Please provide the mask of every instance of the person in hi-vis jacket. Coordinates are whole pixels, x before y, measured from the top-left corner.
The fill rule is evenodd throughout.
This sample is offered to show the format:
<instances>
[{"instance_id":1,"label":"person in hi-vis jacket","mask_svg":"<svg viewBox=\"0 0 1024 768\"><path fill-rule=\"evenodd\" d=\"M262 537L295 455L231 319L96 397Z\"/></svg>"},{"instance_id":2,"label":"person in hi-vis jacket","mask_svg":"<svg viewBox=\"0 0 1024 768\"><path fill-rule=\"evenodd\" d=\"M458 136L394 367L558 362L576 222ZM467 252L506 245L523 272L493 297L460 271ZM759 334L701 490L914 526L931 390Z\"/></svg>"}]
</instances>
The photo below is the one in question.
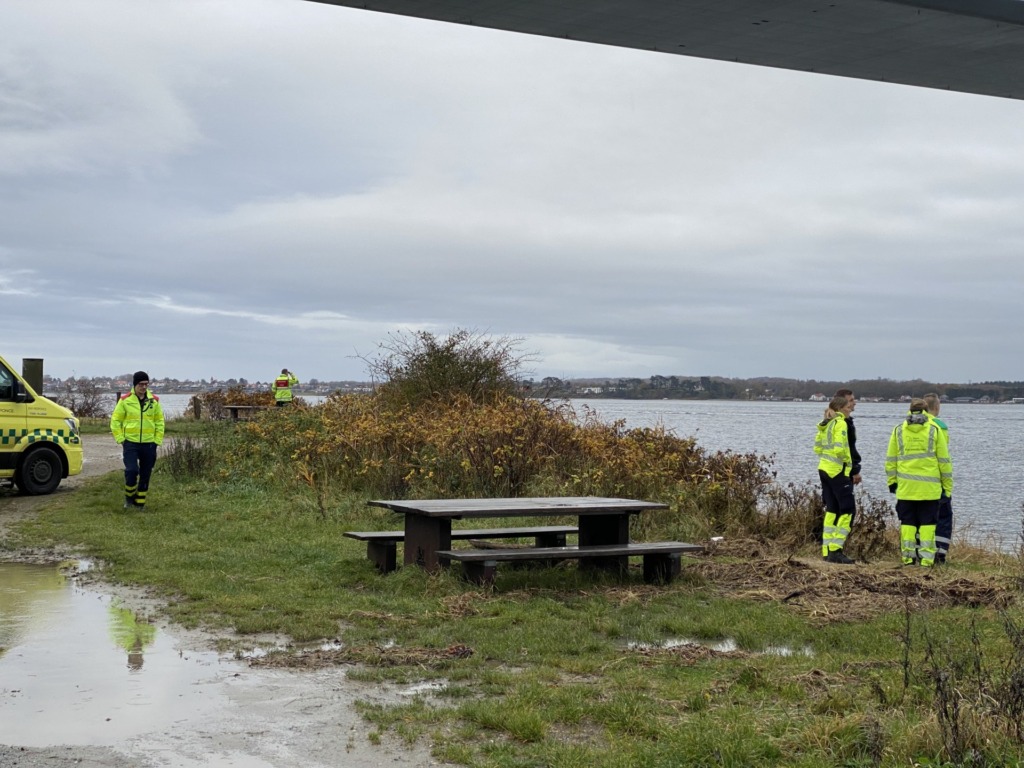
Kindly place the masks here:
<instances>
[{"instance_id":1,"label":"person in hi-vis jacket","mask_svg":"<svg viewBox=\"0 0 1024 768\"><path fill-rule=\"evenodd\" d=\"M936 557L936 525L938 517L939 502L943 495L952 497L953 471L945 433L926 411L924 399L914 398L904 421L895 427L890 438L885 465L889 490L896 495L896 511L900 522L901 558L905 565L919 564L924 567L933 567Z\"/></svg>"},{"instance_id":2,"label":"person in hi-vis jacket","mask_svg":"<svg viewBox=\"0 0 1024 768\"><path fill-rule=\"evenodd\" d=\"M271 386L271 390L274 394L276 406L280 407L290 404L293 399L292 388L298 384L298 378L286 368L283 368L281 372L274 380Z\"/></svg>"},{"instance_id":3,"label":"person in hi-vis jacket","mask_svg":"<svg viewBox=\"0 0 1024 768\"><path fill-rule=\"evenodd\" d=\"M133 376L133 387L129 393L121 397L114 409L110 424L112 434L122 449L124 468L124 509L145 509L151 474L156 462L158 446L162 444L165 427L164 414L158 397L148 391L149 377L145 371L138 371Z\"/></svg>"}]
</instances>

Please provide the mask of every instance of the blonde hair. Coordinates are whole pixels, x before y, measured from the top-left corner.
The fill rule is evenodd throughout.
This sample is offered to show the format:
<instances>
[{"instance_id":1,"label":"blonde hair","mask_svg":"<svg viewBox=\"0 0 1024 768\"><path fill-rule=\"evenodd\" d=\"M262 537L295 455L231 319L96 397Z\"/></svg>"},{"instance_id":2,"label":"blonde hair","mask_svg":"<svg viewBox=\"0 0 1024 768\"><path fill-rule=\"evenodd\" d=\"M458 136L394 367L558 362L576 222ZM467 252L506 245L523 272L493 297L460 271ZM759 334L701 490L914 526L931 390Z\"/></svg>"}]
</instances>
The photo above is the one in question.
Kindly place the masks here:
<instances>
[{"instance_id":1,"label":"blonde hair","mask_svg":"<svg viewBox=\"0 0 1024 768\"><path fill-rule=\"evenodd\" d=\"M841 411L848 404L849 400L846 395L836 394L831 400L824 413L824 418L827 420L834 418L837 412Z\"/></svg>"},{"instance_id":2,"label":"blonde hair","mask_svg":"<svg viewBox=\"0 0 1024 768\"><path fill-rule=\"evenodd\" d=\"M940 400L938 395L934 393L928 393L922 397L926 410L933 415L938 416L940 409Z\"/></svg>"}]
</instances>

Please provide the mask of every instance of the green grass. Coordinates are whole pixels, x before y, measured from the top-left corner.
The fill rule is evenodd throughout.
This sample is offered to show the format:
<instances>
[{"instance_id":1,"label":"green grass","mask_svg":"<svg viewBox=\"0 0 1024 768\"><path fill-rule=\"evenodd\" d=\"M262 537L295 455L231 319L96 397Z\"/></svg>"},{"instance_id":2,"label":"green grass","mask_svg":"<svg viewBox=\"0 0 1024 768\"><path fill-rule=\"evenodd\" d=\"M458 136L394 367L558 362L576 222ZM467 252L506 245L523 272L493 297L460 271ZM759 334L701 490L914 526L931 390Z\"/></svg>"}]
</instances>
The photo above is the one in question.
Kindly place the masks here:
<instances>
[{"instance_id":1,"label":"green grass","mask_svg":"<svg viewBox=\"0 0 1024 768\"><path fill-rule=\"evenodd\" d=\"M1019 765L1024 758L1020 740L972 713L979 762L947 762L949 739L937 721L932 648L946 669L973 653L994 668L1013 659L1013 649L996 610L962 608L911 612L909 633L905 614L890 614L862 623L814 621L780 602L729 595L687 572L673 585L654 588L643 584L637 568L625 582L579 573L573 565L537 570L500 569L493 590L479 589L446 572L434 575L410 567L382 577L365 557L365 544L342 537L344 530L395 527L400 520L393 513L368 507L360 495L331 496L324 516L301 488L271 487L220 478L175 480L163 458L154 477L146 513L122 511L119 473L99 478L72 494L52 499L36 518L19 525L0 550L69 543L84 555L98 559L108 579L153 587L168 598L168 614L186 626L252 633L285 633L299 643L337 637L369 664L351 669L352 678L406 682L441 681L447 686L429 702L418 696L399 706L362 705L372 741L388 730L408 740L428 739L438 758L471 766L617 768L677 766L806 766ZM655 647L680 638L706 642L733 641L742 653L690 657ZM473 650L467 658L443 655L444 649L462 645ZM230 426L199 434L208 441L231 435ZM808 653L764 653L777 645ZM1022 620L1016 606L1007 615ZM840 615L843 595L835 595Z\"/></svg>"},{"instance_id":2,"label":"green grass","mask_svg":"<svg viewBox=\"0 0 1024 768\"><path fill-rule=\"evenodd\" d=\"M198 420L186 418L172 418L165 421L165 434L170 435L201 435L221 433L233 426L227 421ZM80 419L80 432L87 435L110 434L110 417L104 418L87 417Z\"/></svg>"}]
</instances>

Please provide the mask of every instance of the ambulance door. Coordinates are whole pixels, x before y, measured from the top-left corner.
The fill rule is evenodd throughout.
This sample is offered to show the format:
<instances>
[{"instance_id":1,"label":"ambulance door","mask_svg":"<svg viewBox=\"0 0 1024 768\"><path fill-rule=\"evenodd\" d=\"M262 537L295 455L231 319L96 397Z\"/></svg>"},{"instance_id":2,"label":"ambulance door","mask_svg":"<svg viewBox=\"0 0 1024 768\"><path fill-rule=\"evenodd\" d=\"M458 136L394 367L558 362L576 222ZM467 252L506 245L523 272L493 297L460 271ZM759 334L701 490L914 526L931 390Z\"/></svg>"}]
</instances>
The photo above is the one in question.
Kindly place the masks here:
<instances>
[{"instance_id":1,"label":"ambulance door","mask_svg":"<svg viewBox=\"0 0 1024 768\"><path fill-rule=\"evenodd\" d=\"M26 429L26 407L24 403L24 391L18 378L0 361L0 477L12 477L20 455L17 451Z\"/></svg>"}]
</instances>

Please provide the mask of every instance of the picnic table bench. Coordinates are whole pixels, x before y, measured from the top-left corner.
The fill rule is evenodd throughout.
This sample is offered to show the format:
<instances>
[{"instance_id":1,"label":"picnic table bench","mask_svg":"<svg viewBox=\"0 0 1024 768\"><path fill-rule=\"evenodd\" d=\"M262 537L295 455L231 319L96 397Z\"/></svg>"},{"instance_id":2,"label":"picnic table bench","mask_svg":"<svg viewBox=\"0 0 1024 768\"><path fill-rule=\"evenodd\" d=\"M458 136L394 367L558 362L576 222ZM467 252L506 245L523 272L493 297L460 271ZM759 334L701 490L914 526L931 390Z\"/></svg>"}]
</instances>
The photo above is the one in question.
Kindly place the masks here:
<instances>
[{"instance_id":1,"label":"picnic table bench","mask_svg":"<svg viewBox=\"0 0 1024 768\"><path fill-rule=\"evenodd\" d=\"M441 561L458 561L462 563L463 573L468 580L478 584L489 584L493 582L498 563L540 560L581 559L598 558L605 562L613 562L618 564L620 571L625 570L628 556L643 556L643 580L648 583L669 583L679 574L681 567L680 557L682 553L703 552L704 546L680 542L652 542L647 543L629 543L580 547L563 546L516 549L473 549L441 550L436 553Z\"/></svg>"},{"instance_id":2,"label":"picnic table bench","mask_svg":"<svg viewBox=\"0 0 1024 768\"><path fill-rule=\"evenodd\" d=\"M451 531L451 539L485 539L534 538L536 547L563 547L566 543L566 535L578 534L578 527L567 525L516 527L489 529L456 529ZM404 541L406 532L399 530L394 531L345 531L343 535L350 538L367 542L367 557L383 573L394 571L397 567L397 544Z\"/></svg>"},{"instance_id":3,"label":"picnic table bench","mask_svg":"<svg viewBox=\"0 0 1024 768\"><path fill-rule=\"evenodd\" d=\"M257 411L266 409L271 406L261 405L238 405L226 404L223 406L229 413L230 420L238 421L241 413L248 416Z\"/></svg>"},{"instance_id":4,"label":"picnic table bench","mask_svg":"<svg viewBox=\"0 0 1024 768\"><path fill-rule=\"evenodd\" d=\"M406 565L419 565L432 572L443 566L436 552L451 549L452 520L472 518L545 517L576 516L578 526L578 542L580 547L629 543L629 518L642 512L667 509L667 504L637 500L597 497L516 497L516 498L373 500L366 502L371 506L384 507L404 516L404 561ZM619 564L612 559L589 561L599 568L617 568Z\"/></svg>"}]
</instances>

